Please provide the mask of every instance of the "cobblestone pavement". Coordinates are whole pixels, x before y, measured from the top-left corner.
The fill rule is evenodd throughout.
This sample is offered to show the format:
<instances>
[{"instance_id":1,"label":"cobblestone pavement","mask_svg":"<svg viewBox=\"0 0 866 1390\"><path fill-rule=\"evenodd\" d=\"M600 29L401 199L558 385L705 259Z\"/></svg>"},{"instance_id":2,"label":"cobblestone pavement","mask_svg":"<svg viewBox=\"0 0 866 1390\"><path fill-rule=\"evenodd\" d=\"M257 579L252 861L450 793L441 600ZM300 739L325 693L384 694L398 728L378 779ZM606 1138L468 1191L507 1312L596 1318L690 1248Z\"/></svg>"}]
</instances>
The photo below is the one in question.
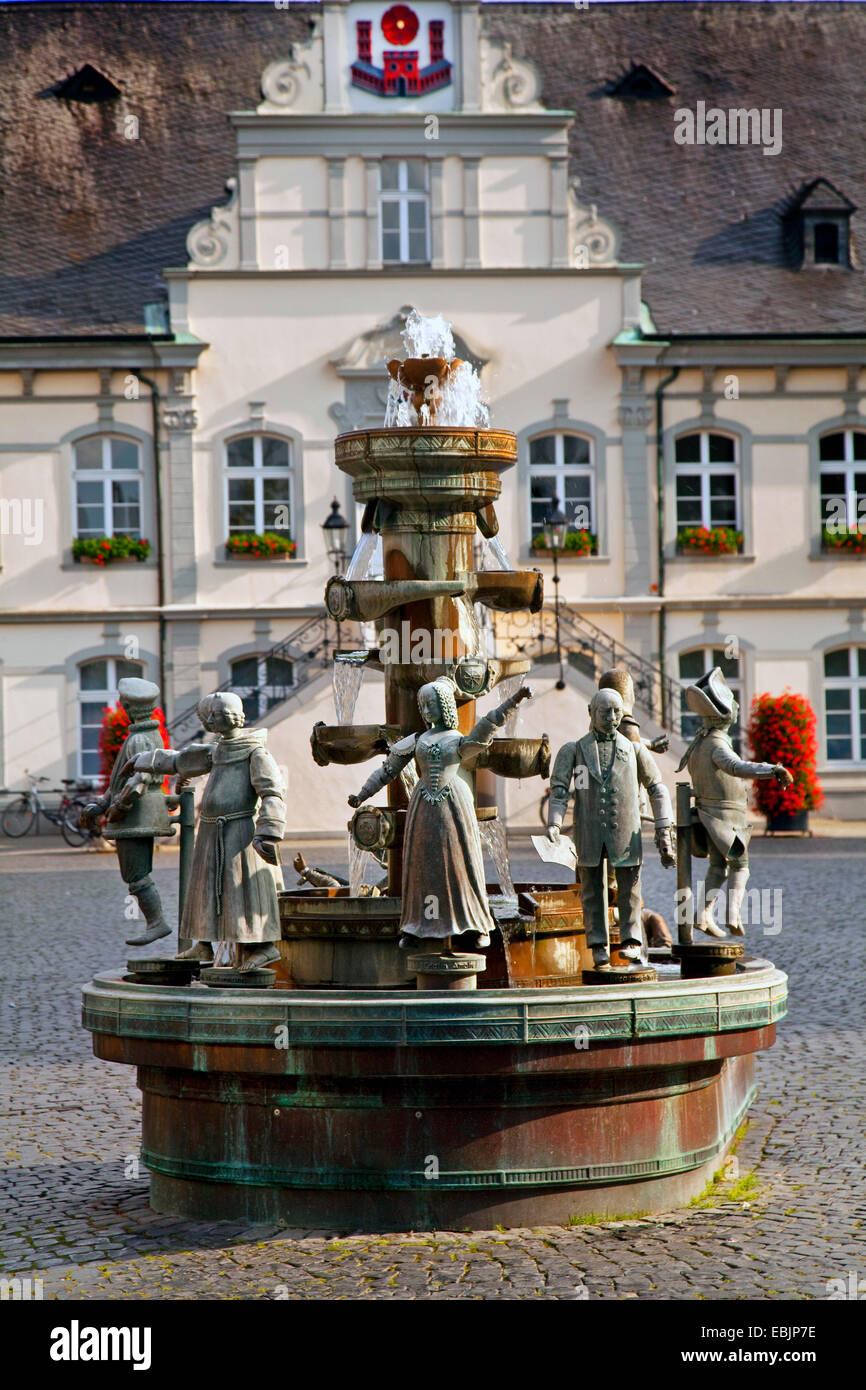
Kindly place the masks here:
<instances>
[{"instance_id":1,"label":"cobblestone pavement","mask_svg":"<svg viewBox=\"0 0 866 1390\"><path fill-rule=\"evenodd\" d=\"M0 845L0 899L3 903L4 977L0 1002L4 1191L0 1230L0 1263L6 1276L41 1277L46 1298L161 1299L515 1299L824 1299L829 1279L866 1278L862 1233L864 1214L862 1083L866 1046L861 902L866 892L866 841L836 839L753 841L753 885L783 888L783 930L769 938L750 928L751 949L771 956L790 976L790 1011L773 1049L758 1059L759 1094L738 1151L740 1181L717 1184L708 1205L649 1219L506 1232L443 1232L365 1236L168 1220L149 1211L147 1171L138 1167L139 1101L132 1069L95 1061L79 1021L81 981L122 960L123 895L113 856L58 849L46 853L47 839L25 846ZM649 855L644 892L651 906L671 902L672 886ZM158 882L170 903L177 874L174 853L166 850L157 859ZM535 872L521 848L514 877ZM330 862L327 846L307 851L310 862Z\"/></svg>"}]
</instances>

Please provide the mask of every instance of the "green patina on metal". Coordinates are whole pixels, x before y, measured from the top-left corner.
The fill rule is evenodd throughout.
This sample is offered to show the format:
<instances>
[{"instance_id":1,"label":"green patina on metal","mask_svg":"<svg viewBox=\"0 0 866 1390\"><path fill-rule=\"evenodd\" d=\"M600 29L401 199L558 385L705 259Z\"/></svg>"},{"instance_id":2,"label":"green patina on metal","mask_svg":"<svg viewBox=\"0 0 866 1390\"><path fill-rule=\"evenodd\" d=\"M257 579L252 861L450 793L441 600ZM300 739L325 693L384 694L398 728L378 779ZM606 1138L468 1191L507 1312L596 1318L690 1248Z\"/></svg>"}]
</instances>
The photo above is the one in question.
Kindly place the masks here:
<instances>
[{"instance_id":1,"label":"green patina on metal","mask_svg":"<svg viewBox=\"0 0 866 1390\"><path fill-rule=\"evenodd\" d=\"M452 997L424 995L411 991L271 991L266 999L231 990L204 990L196 986L170 988L127 984L115 976L99 976L83 990L83 1025L93 1033L196 1044L195 1065L207 1070L207 1045L274 1046L275 1029L285 1028L286 1054L304 1047L460 1046L484 1044L522 1045L573 1042L577 1025L586 1027L590 1042L717 1034L770 1025L786 1015L787 977L768 962L765 968L734 976L702 981L664 981L648 986L575 987L567 990L482 991L457 1007Z\"/></svg>"},{"instance_id":2,"label":"green patina on metal","mask_svg":"<svg viewBox=\"0 0 866 1390\"><path fill-rule=\"evenodd\" d=\"M678 1153L672 1145L673 1154L629 1163L579 1164L550 1168L474 1170L439 1170L434 1180L423 1169L405 1170L316 1169L286 1168L237 1162L223 1163L173 1158L142 1147L142 1160L148 1168L174 1178L307 1190L467 1190L509 1188L583 1188L670 1176L687 1172L716 1157L733 1138L756 1094L754 1086L716 1141L701 1148Z\"/></svg>"}]
</instances>

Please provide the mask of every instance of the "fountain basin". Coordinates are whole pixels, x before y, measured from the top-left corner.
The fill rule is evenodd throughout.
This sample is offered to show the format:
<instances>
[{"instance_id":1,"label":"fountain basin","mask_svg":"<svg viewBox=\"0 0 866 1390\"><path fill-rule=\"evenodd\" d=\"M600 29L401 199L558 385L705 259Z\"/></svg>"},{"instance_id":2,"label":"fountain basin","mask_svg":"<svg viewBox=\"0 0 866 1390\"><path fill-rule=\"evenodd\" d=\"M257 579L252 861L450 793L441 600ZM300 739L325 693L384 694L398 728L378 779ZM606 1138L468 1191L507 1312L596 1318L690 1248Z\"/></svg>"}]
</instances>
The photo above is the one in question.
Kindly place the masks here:
<instances>
[{"instance_id":1,"label":"fountain basin","mask_svg":"<svg viewBox=\"0 0 866 1390\"><path fill-rule=\"evenodd\" d=\"M98 1058L136 1066L143 1097L141 1157L152 1173L151 1204L158 1211L201 1220L283 1221L292 1225L334 1229L402 1230L558 1224L580 1215L622 1216L680 1206L700 1191L728 1148L753 1096L754 1053L770 1046L786 1009L787 977L768 962L754 962L734 977L699 981L661 980L655 984L465 992L243 990L127 984L115 974L98 975L83 991L83 1020Z\"/></svg>"}]
</instances>

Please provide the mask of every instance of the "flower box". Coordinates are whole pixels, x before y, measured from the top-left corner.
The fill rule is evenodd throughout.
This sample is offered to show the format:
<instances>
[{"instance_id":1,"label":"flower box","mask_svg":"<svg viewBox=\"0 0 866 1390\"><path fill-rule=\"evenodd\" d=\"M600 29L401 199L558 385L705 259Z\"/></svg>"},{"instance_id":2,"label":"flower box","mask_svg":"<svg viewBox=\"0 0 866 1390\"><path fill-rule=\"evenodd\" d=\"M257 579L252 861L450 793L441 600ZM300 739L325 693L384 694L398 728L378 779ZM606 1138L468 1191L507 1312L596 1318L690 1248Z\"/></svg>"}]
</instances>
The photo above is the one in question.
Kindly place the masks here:
<instances>
[{"instance_id":1,"label":"flower box","mask_svg":"<svg viewBox=\"0 0 866 1390\"><path fill-rule=\"evenodd\" d=\"M597 535L586 530L568 531L564 538L563 546L556 551L558 555L566 554L580 556L585 556L597 553ZM543 534L533 538L532 549L534 553L542 554L552 554L552 549L547 543L547 537Z\"/></svg>"},{"instance_id":2,"label":"flower box","mask_svg":"<svg viewBox=\"0 0 866 1390\"><path fill-rule=\"evenodd\" d=\"M230 557L239 557L245 559L262 559L266 560L291 558L297 550L296 543L288 536L275 532L263 533L236 533L230 536L226 543L226 554Z\"/></svg>"},{"instance_id":3,"label":"flower box","mask_svg":"<svg viewBox=\"0 0 866 1390\"><path fill-rule=\"evenodd\" d=\"M74 540L72 548L73 559L77 563L89 563L102 567L109 564L145 561L151 549L149 541L130 537L125 535L117 535L110 537L94 537Z\"/></svg>"},{"instance_id":4,"label":"flower box","mask_svg":"<svg viewBox=\"0 0 866 1390\"><path fill-rule=\"evenodd\" d=\"M677 532L677 549L680 554L693 555L733 555L741 552L743 543L743 534L731 527L684 527Z\"/></svg>"},{"instance_id":5,"label":"flower box","mask_svg":"<svg viewBox=\"0 0 866 1390\"><path fill-rule=\"evenodd\" d=\"M844 551L845 553L866 554L866 528L862 531L856 527L851 530L846 529L830 530L825 527L822 531L822 548L825 552Z\"/></svg>"},{"instance_id":6,"label":"flower box","mask_svg":"<svg viewBox=\"0 0 866 1390\"><path fill-rule=\"evenodd\" d=\"M793 775L793 784L784 788L773 779L763 779L753 782L754 805L767 819L769 829L799 829L798 818L821 805L824 797L815 769L817 753L816 718L808 699L789 690L778 697L767 693L756 696L752 703L748 728L748 735L755 760L784 765ZM774 825L777 820L786 822Z\"/></svg>"}]
</instances>

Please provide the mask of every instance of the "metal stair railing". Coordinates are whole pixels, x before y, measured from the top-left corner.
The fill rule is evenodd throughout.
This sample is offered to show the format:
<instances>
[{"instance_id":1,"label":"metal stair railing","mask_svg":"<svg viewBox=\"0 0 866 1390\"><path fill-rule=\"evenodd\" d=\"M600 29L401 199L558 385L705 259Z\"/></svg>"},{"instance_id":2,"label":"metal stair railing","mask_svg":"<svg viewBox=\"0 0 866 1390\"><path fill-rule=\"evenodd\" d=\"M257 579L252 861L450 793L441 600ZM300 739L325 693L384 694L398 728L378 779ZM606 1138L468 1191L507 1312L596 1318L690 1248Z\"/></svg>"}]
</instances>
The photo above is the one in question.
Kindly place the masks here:
<instances>
[{"instance_id":1,"label":"metal stair railing","mask_svg":"<svg viewBox=\"0 0 866 1390\"><path fill-rule=\"evenodd\" d=\"M292 684L270 686L275 696L269 704L269 710L296 697L317 672L329 666L331 661L331 644L329 640L330 619L323 614L309 620L288 637L261 654L255 654L258 661L266 661L271 658L280 658L292 662ZM169 735L175 735L188 726L192 729L200 723L196 713L198 700L174 717L167 725ZM229 680L210 693L231 692L238 693L242 691L247 695L260 693L251 687ZM352 624L343 624L344 636L347 628L353 628ZM170 742L175 743L177 737L172 737Z\"/></svg>"},{"instance_id":2,"label":"metal stair railing","mask_svg":"<svg viewBox=\"0 0 866 1390\"><path fill-rule=\"evenodd\" d=\"M661 672L660 668L626 645L618 641L568 604L560 602L559 611L561 642L569 657L582 656L590 659L596 680L607 669L623 665L632 677L635 691L635 703L647 717L678 737L682 736L681 724L682 696L685 689L681 682ZM550 651L552 647L551 639L543 632L537 635L543 650ZM552 616L554 611L552 605L543 610Z\"/></svg>"}]
</instances>

